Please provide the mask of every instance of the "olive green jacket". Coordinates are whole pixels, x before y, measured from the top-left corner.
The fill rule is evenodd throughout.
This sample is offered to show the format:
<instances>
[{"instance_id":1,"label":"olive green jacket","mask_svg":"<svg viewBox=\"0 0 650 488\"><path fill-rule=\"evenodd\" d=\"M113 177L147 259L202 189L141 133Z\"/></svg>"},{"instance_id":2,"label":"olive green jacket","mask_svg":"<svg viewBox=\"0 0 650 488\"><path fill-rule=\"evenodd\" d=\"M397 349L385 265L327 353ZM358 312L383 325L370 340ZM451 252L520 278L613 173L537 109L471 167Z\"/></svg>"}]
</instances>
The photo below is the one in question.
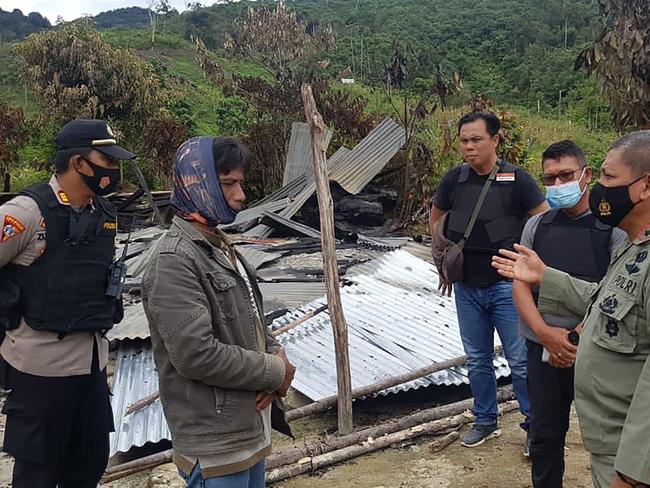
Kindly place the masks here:
<instances>
[{"instance_id":1,"label":"olive green jacket","mask_svg":"<svg viewBox=\"0 0 650 488\"><path fill-rule=\"evenodd\" d=\"M615 469L641 482L650 484L650 228L627 247L621 246L614 253L607 274L599 284L589 283L571 277L565 273L548 268L541 283L539 306L541 312L566 313L583 317L584 331L580 341L575 367L575 399L585 448L591 453L616 456Z\"/></svg>"},{"instance_id":2,"label":"olive green jacket","mask_svg":"<svg viewBox=\"0 0 650 488\"><path fill-rule=\"evenodd\" d=\"M171 228L161 238L144 276L142 286L144 308L149 322L154 357L159 376L159 386L162 405L171 433L174 447L187 456L230 454L258 444L264 435L262 417L256 410L256 391L276 391L283 382L285 373L284 360L270 352L278 344L262 325L251 301L247 284L223 251L212 244L191 224L175 216ZM252 270L240 255L253 289L257 308L263 318L262 298Z\"/></svg>"}]
</instances>

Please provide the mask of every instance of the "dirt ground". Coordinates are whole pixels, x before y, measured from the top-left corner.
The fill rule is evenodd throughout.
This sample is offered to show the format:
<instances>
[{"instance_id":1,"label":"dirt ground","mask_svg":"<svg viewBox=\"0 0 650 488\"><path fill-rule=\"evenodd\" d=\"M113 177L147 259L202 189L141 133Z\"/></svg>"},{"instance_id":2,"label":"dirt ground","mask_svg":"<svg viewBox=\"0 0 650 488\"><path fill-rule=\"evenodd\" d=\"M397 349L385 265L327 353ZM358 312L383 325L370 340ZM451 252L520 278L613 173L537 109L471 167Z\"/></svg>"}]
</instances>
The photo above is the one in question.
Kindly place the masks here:
<instances>
[{"instance_id":1,"label":"dirt ground","mask_svg":"<svg viewBox=\"0 0 650 488\"><path fill-rule=\"evenodd\" d=\"M429 453L427 446L432 438L422 438L409 445L397 446L332 467L312 475L305 475L275 484L274 488L340 488L347 487L370 488L495 488L499 487L520 488L530 487L530 463L522 454L524 435L518 425L522 417L517 413L510 413L500 420L502 436L474 449L464 448L457 442L438 453ZM567 440L565 485L574 488L589 488L591 484L588 456L581 444L575 413L573 412L570 431ZM107 488L181 488L185 485L176 474L173 465L167 465L100 486ZM325 431L331 431L336 421L331 414L320 418L301 420L292 424L299 444ZM2 452L0 456L0 488L10 488L12 459ZM355 417L355 423L371 424L386 416L386 411L371 411L364 412L359 420ZM279 436L273 440L277 450L293 445L291 441ZM4 435L5 416L0 416L0 432Z\"/></svg>"}]
</instances>

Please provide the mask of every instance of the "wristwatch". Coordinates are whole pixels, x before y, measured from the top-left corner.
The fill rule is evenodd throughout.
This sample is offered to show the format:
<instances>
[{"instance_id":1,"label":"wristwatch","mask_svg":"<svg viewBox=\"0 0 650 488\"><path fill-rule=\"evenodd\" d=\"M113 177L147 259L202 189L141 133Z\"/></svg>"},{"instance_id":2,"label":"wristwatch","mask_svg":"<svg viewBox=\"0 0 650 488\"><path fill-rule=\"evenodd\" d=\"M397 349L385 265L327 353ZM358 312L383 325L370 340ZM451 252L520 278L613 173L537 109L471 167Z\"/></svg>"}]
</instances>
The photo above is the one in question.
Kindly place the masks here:
<instances>
[{"instance_id":1,"label":"wristwatch","mask_svg":"<svg viewBox=\"0 0 650 488\"><path fill-rule=\"evenodd\" d=\"M578 346L580 338L580 335L574 330L572 330L567 333L567 339L572 345L577 346Z\"/></svg>"}]
</instances>

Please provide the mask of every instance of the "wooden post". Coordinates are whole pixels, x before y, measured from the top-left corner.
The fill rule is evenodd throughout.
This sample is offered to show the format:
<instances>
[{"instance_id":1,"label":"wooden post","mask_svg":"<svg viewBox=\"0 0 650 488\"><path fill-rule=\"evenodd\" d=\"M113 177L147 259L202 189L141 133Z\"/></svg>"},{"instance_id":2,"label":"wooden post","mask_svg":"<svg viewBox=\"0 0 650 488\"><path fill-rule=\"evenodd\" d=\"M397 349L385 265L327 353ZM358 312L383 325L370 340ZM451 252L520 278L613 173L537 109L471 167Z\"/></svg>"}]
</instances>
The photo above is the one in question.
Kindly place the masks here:
<instances>
[{"instance_id":1,"label":"wooden post","mask_svg":"<svg viewBox=\"0 0 650 488\"><path fill-rule=\"evenodd\" d=\"M340 434L349 434L353 429L351 386L347 325L344 317L340 294L334 231L333 202L330 191L325 156L325 126L322 118L317 109L311 87L308 83L303 83L301 91L307 122L310 126L315 179L320 218L323 265L328 304L333 330L337 375L338 397L338 429Z\"/></svg>"}]
</instances>

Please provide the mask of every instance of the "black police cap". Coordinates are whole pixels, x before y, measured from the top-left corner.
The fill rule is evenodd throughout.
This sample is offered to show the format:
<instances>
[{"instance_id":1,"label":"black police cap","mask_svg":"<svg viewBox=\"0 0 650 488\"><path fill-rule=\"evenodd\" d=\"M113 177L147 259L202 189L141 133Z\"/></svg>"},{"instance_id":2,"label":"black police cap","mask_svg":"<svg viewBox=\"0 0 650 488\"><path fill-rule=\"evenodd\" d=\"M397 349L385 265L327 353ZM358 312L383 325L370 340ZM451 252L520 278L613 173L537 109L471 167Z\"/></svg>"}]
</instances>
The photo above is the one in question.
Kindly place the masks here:
<instances>
[{"instance_id":1,"label":"black police cap","mask_svg":"<svg viewBox=\"0 0 650 488\"><path fill-rule=\"evenodd\" d=\"M57 148L57 150L61 150L91 148L100 152L116 160L129 160L137 157L134 153L118 145L113 132L106 121L94 119L77 119L66 124L59 132L55 140Z\"/></svg>"}]
</instances>

